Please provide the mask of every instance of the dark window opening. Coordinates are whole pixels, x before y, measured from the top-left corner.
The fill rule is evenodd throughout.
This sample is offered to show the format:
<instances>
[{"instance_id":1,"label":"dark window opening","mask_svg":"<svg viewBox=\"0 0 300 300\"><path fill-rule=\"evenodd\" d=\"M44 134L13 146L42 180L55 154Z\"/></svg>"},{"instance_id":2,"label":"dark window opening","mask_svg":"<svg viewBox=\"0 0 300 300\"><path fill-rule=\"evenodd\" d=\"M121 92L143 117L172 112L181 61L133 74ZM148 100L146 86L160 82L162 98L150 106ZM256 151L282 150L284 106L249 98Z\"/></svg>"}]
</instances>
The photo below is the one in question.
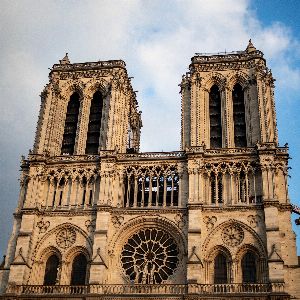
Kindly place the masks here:
<instances>
[{"instance_id":1,"label":"dark window opening","mask_svg":"<svg viewBox=\"0 0 300 300\"><path fill-rule=\"evenodd\" d=\"M70 100L68 104L65 122L65 123L62 146L61 150L61 154L70 154L70 155L74 154L74 151L76 136L77 127L79 111L80 104L79 97L78 93L74 93L70 98Z\"/></svg>"},{"instance_id":2,"label":"dark window opening","mask_svg":"<svg viewBox=\"0 0 300 300\"><path fill-rule=\"evenodd\" d=\"M166 206L171 206L172 202L171 204L172 198L172 176L168 176L166 179L167 186L166 201Z\"/></svg>"},{"instance_id":3,"label":"dark window opening","mask_svg":"<svg viewBox=\"0 0 300 300\"><path fill-rule=\"evenodd\" d=\"M243 172L241 172L239 176L239 194L238 192L239 200L242 202L246 203L248 198L247 191L247 187L245 173Z\"/></svg>"},{"instance_id":4,"label":"dark window opening","mask_svg":"<svg viewBox=\"0 0 300 300\"><path fill-rule=\"evenodd\" d=\"M59 188L59 201L58 206L61 206L62 205L63 195L63 190L65 183L65 182L64 178L62 178L59 183L58 190Z\"/></svg>"},{"instance_id":5,"label":"dark window opening","mask_svg":"<svg viewBox=\"0 0 300 300\"><path fill-rule=\"evenodd\" d=\"M128 194L129 206L132 207L133 207L134 203L134 188L135 184L134 180L134 176L133 175L130 177L129 184L129 196Z\"/></svg>"},{"instance_id":6,"label":"dark window opening","mask_svg":"<svg viewBox=\"0 0 300 300\"><path fill-rule=\"evenodd\" d=\"M215 257L214 264L214 283L217 284L227 283L228 282L227 273L227 262L226 258L223 254L219 254Z\"/></svg>"},{"instance_id":7,"label":"dark window opening","mask_svg":"<svg viewBox=\"0 0 300 300\"><path fill-rule=\"evenodd\" d=\"M214 85L211 89L209 95L209 105L210 127L210 148L221 148L222 146L222 130L221 109L221 101L220 92L218 86Z\"/></svg>"},{"instance_id":8,"label":"dark window opening","mask_svg":"<svg viewBox=\"0 0 300 300\"><path fill-rule=\"evenodd\" d=\"M156 206L157 194L158 185L157 184L157 178L158 177L154 176L152 178L152 206Z\"/></svg>"},{"instance_id":9,"label":"dark window opening","mask_svg":"<svg viewBox=\"0 0 300 300\"><path fill-rule=\"evenodd\" d=\"M103 100L102 95L99 91L95 92L95 93L91 102L89 120L87 138L85 154L98 154L99 142L100 135L101 121L103 104Z\"/></svg>"},{"instance_id":10,"label":"dark window opening","mask_svg":"<svg viewBox=\"0 0 300 300\"><path fill-rule=\"evenodd\" d=\"M222 175L220 172L217 176L215 173L211 173L210 179L211 191L211 203L214 204L219 203L223 203L223 188Z\"/></svg>"},{"instance_id":11,"label":"dark window opening","mask_svg":"<svg viewBox=\"0 0 300 300\"><path fill-rule=\"evenodd\" d=\"M84 188L82 198L82 205L86 204L85 203L86 191Z\"/></svg>"},{"instance_id":12,"label":"dark window opening","mask_svg":"<svg viewBox=\"0 0 300 300\"><path fill-rule=\"evenodd\" d=\"M242 267L243 279L243 283L253 283L257 282L256 273L256 259L255 255L251 252L247 252L244 256L242 260Z\"/></svg>"},{"instance_id":13,"label":"dark window opening","mask_svg":"<svg viewBox=\"0 0 300 300\"><path fill-rule=\"evenodd\" d=\"M139 175L127 175L124 179L125 190L124 197L124 207L139 207L162 206L178 206L179 200L179 178L178 174L172 168L172 175L161 175L158 171L157 173L158 175L149 176L147 172L143 173Z\"/></svg>"},{"instance_id":14,"label":"dark window opening","mask_svg":"<svg viewBox=\"0 0 300 300\"><path fill-rule=\"evenodd\" d=\"M178 206L179 190L179 176L177 175L176 174L173 178L173 204L174 206Z\"/></svg>"},{"instance_id":15,"label":"dark window opening","mask_svg":"<svg viewBox=\"0 0 300 300\"><path fill-rule=\"evenodd\" d=\"M144 184L144 205L146 208L149 204L149 198L150 182L150 176L146 176Z\"/></svg>"},{"instance_id":16,"label":"dark window opening","mask_svg":"<svg viewBox=\"0 0 300 300\"><path fill-rule=\"evenodd\" d=\"M53 194L52 205L53 206L55 206L56 193L56 189Z\"/></svg>"},{"instance_id":17,"label":"dark window opening","mask_svg":"<svg viewBox=\"0 0 300 300\"><path fill-rule=\"evenodd\" d=\"M93 196L93 192L94 191L90 190L89 199L89 205L93 204L92 203Z\"/></svg>"},{"instance_id":18,"label":"dark window opening","mask_svg":"<svg viewBox=\"0 0 300 300\"><path fill-rule=\"evenodd\" d=\"M59 266L59 258L54 254L47 259L44 278L44 285L55 285L57 281L58 278L57 277Z\"/></svg>"},{"instance_id":19,"label":"dark window opening","mask_svg":"<svg viewBox=\"0 0 300 300\"><path fill-rule=\"evenodd\" d=\"M159 176L159 180L158 182L159 186L158 197L158 204L159 206L163 206L164 189L164 176Z\"/></svg>"},{"instance_id":20,"label":"dark window opening","mask_svg":"<svg viewBox=\"0 0 300 300\"><path fill-rule=\"evenodd\" d=\"M235 147L245 147L247 146L246 133L245 110L244 97L244 92L240 84L236 84L233 89L232 95L233 105L233 110L234 132L234 137Z\"/></svg>"},{"instance_id":21,"label":"dark window opening","mask_svg":"<svg viewBox=\"0 0 300 300\"><path fill-rule=\"evenodd\" d=\"M140 176L138 179L138 186L137 201L137 206L140 207L142 206L142 197L143 191L142 193L143 189L143 180Z\"/></svg>"},{"instance_id":22,"label":"dark window opening","mask_svg":"<svg viewBox=\"0 0 300 300\"><path fill-rule=\"evenodd\" d=\"M80 254L77 256L76 256L73 262L72 267L71 281L71 285L85 285L86 283L87 264L87 260L85 256L86 255Z\"/></svg>"},{"instance_id":23,"label":"dark window opening","mask_svg":"<svg viewBox=\"0 0 300 300\"><path fill-rule=\"evenodd\" d=\"M85 203L86 193L87 181L86 177L83 177L82 182L83 191L82 198L82 203L80 204L84 205Z\"/></svg>"},{"instance_id":24,"label":"dark window opening","mask_svg":"<svg viewBox=\"0 0 300 300\"><path fill-rule=\"evenodd\" d=\"M59 204L60 207L62 204L63 191L60 191Z\"/></svg>"}]
</instances>

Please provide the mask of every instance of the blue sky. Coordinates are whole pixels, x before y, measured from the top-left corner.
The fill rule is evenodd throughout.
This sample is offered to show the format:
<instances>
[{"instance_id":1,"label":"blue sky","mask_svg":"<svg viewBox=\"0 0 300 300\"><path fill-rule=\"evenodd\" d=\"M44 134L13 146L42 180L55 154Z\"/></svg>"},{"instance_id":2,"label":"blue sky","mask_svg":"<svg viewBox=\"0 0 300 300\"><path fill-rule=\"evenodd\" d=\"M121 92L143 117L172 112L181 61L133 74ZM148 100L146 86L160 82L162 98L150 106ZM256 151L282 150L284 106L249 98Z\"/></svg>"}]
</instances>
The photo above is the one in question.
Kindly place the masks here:
<instances>
[{"instance_id":1,"label":"blue sky","mask_svg":"<svg viewBox=\"0 0 300 300\"><path fill-rule=\"evenodd\" d=\"M12 214L16 206L18 195L19 162L21 154L27 154L32 147L39 108L39 95L48 79L48 69L68 52L71 62L80 62L124 58L130 76L135 77L132 81L135 90L139 90L138 97L140 107L143 112L142 151L179 150L180 132L180 98L178 85L182 75L186 72L192 56L197 52L212 52L244 50L250 37L258 49L264 52L268 64L277 80L275 94L280 144L289 143L291 156L290 165L290 197L292 202L300 205L300 129L300 98L300 48L299 11L300 1L295 1L207 0L136 0L118 1L114 0L88 1L28 0L18 1L2 0L0 14L0 102L2 110L0 121L0 203L1 207L0 216L0 254L4 253L12 227ZM294 226L294 230L298 235L298 252L300 256L300 230Z\"/></svg>"},{"instance_id":2,"label":"blue sky","mask_svg":"<svg viewBox=\"0 0 300 300\"><path fill-rule=\"evenodd\" d=\"M289 87L285 86L275 90L276 100L277 119L280 144L289 143L291 160L290 161L291 171L290 169L289 192L291 202L300 206L300 193L298 188L300 185L300 174L299 170L300 164L300 143L299 139L300 135L299 123L300 107L300 83L299 76L295 87ZM278 23L287 28L288 31L295 41L294 42L299 43L300 39L300 1L296 0L291 0L285 1L277 0L269 1L257 0L251 2L250 8L252 9L263 26L267 27L272 25ZM300 54L299 49L292 48L286 51L287 59L290 63L292 68L299 73L300 63ZM296 227L293 221L294 229L297 235L298 256L300 254L300 226ZM276 79L279 76L280 68L278 71L272 73ZM275 86L281 85L281 82L276 81ZM292 219L297 218L294 213Z\"/></svg>"}]
</instances>

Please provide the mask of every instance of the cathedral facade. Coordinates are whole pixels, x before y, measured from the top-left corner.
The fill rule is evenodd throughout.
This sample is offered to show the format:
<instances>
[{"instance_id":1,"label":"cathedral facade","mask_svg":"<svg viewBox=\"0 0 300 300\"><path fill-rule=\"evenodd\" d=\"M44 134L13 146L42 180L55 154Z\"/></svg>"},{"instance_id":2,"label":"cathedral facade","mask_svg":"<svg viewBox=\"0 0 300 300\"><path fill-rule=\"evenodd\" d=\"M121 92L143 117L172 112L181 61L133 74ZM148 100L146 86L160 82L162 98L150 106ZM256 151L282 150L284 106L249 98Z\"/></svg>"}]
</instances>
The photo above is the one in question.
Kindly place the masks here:
<instances>
[{"instance_id":1,"label":"cathedral facade","mask_svg":"<svg viewBox=\"0 0 300 300\"><path fill-rule=\"evenodd\" d=\"M23 157L21 163L20 193L18 205L14 215L14 224L5 259L0 268L2 299L119 299L145 298L170 299L279 299L300 298L300 269L296 252L296 243L290 220L291 206L288 194L288 147L279 147L274 102L274 80L262 54L250 41L246 50L227 54L196 54L181 82L181 151L140 153L141 112L123 61L117 60L71 64L67 56L51 68L48 83L41 94L41 105L34 146L27 158Z\"/></svg>"}]
</instances>

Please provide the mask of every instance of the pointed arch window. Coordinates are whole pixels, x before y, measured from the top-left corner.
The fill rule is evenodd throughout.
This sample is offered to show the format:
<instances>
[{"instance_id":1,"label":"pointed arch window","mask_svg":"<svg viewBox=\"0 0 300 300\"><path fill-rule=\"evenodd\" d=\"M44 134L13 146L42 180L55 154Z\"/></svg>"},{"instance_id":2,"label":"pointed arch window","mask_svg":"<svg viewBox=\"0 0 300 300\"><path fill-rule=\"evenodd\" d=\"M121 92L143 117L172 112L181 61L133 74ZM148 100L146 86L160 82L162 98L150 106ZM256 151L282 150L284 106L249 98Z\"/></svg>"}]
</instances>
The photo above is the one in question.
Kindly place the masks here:
<instances>
[{"instance_id":1,"label":"pointed arch window","mask_svg":"<svg viewBox=\"0 0 300 300\"><path fill-rule=\"evenodd\" d=\"M245 111L244 97L244 93L243 89L240 84L237 83L234 87L232 92L233 110L234 132L234 137L235 147L247 147L246 132Z\"/></svg>"},{"instance_id":2,"label":"pointed arch window","mask_svg":"<svg viewBox=\"0 0 300 300\"><path fill-rule=\"evenodd\" d=\"M58 278L57 278L59 266L59 258L56 256L58 255L52 254L48 259L46 263L45 273L44 278L44 285L55 285L57 281Z\"/></svg>"},{"instance_id":3,"label":"pointed arch window","mask_svg":"<svg viewBox=\"0 0 300 300\"><path fill-rule=\"evenodd\" d=\"M71 285L84 285L86 284L87 264L87 260L85 255L81 253L74 258L72 266L71 281Z\"/></svg>"},{"instance_id":4,"label":"pointed arch window","mask_svg":"<svg viewBox=\"0 0 300 300\"><path fill-rule=\"evenodd\" d=\"M227 260L225 256L221 253L220 253L215 257L214 262L214 283L217 284L227 283L228 282L228 278L227 273L228 275L227 264Z\"/></svg>"},{"instance_id":5,"label":"pointed arch window","mask_svg":"<svg viewBox=\"0 0 300 300\"><path fill-rule=\"evenodd\" d=\"M241 264L242 266L243 283L255 283L257 282L256 271L256 258L255 254L249 251L243 256Z\"/></svg>"},{"instance_id":6,"label":"pointed arch window","mask_svg":"<svg viewBox=\"0 0 300 300\"><path fill-rule=\"evenodd\" d=\"M209 95L209 105L210 127L210 148L221 148L222 146L222 134L221 113L221 100L220 93L219 89L217 85L213 85L211 88Z\"/></svg>"},{"instance_id":7,"label":"pointed arch window","mask_svg":"<svg viewBox=\"0 0 300 300\"><path fill-rule=\"evenodd\" d=\"M95 93L91 102L89 120L87 138L85 154L96 154L98 153L99 143L100 134L101 122L103 103L103 99L102 95L100 91L95 92Z\"/></svg>"},{"instance_id":8,"label":"pointed arch window","mask_svg":"<svg viewBox=\"0 0 300 300\"><path fill-rule=\"evenodd\" d=\"M68 104L65 122L63 138L62 146L61 150L61 154L70 154L70 155L74 154L74 149L75 145L76 135L78 119L80 103L79 98L79 94L75 92L76 93L73 93Z\"/></svg>"}]
</instances>

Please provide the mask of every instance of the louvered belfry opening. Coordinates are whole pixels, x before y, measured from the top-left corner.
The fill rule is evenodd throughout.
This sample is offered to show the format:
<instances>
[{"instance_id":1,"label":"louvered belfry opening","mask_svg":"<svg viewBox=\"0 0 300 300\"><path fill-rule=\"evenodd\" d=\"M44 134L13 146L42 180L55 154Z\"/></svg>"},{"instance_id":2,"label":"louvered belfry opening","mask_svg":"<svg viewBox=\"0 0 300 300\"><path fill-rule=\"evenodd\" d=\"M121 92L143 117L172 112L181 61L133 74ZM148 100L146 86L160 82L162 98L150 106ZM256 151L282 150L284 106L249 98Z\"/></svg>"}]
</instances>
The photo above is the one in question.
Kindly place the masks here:
<instances>
[{"instance_id":1,"label":"louvered belfry opening","mask_svg":"<svg viewBox=\"0 0 300 300\"><path fill-rule=\"evenodd\" d=\"M227 283L228 282L227 273L227 262L226 257L222 254L220 253L215 257L214 262L214 283L217 284Z\"/></svg>"},{"instance_id":2,"label":"louvered belfry opening","mask_svg":"<svg viewBox=\"0 0 300 300\"><path fill-rule=\"evenodd\" d=\"M209 96L209 104L210 126L210 148L221 148L222 146L222 126L221 121L222 123L221 116L221 100L220 93L219 89L217 85L213 85L210 91Z\"/></svg>"},{"instance_id":3,"label":"louvered belfry opening","mask_svg":"<svg viewBox=\"0 0 300 300\"><path fill-rule=\"evenodd\" d=\"M253 283L257 282L256 273L256 258L255 254L249 251L244 255L244 256L241 263L242 267L243 281L243 283Z\"/></svg>"},{"instance_id":4,"label":"louvered belfry opening","mask_svg":"<svg viewBox=\"0 0 300 300\"><path fill-rule=\"evenodd\" d=\"M74 154L74 149L75 145L76 135L78 119L80 103L79 98L79 94L75 92L76 93L73 93L68 104L65 122L64 132L63 136L63 140L61 150L61 154L70 154L70 155Z\"/></svg>"},{"instance_id":5,"label":"louvered belfry opening","mask_svg":"<svg viewBox=\"0 0 300 300\"><path fill-rule=\"evenodd\" d=\"M74 260L72 265L71 284L72 285L85 285L86 283L87 264L87 260L84 254L80 253L82 254L77 255Z\"/></svg>"},{"instance_id":6,"label":"louvered belfry opening","mask_svg":"<svg viewBox=\"0 0 300 300\"><path fill-rule=\"evenodd\" d=\"M85 153L88 154L96 154L98 153L99 143L100 134L101 122L103 103L103 99L102 95L100 91L96 91L91 102L90 111L88 129L86 147Z\"/></svg>"},{"instance_id":7,"label":"louvered belfry opening","mask_svg":"<svg viewBox=\"0 0 300 300\"><path fill-rule=\"evenodd\" d=\"M52 254L48 259L46 263L45 273L44 278L44 285L55 285L57 281L57 276L59 265L59 258L56 256L58 255Z\"/></svg>"},{"instance_id":8,"label":"louvered belfry opening","mask_svg":"<svg viewBox=\"0 0 300 300\"><path fill-rule=\"evenodd\" d=\"M246 133L245 110L244 97L244 92L240 84L237 83L234 87L232 92L233 108L234 131L234 137L235 147L245 147L247 146Z\"/></svg>"}]
</instances>

